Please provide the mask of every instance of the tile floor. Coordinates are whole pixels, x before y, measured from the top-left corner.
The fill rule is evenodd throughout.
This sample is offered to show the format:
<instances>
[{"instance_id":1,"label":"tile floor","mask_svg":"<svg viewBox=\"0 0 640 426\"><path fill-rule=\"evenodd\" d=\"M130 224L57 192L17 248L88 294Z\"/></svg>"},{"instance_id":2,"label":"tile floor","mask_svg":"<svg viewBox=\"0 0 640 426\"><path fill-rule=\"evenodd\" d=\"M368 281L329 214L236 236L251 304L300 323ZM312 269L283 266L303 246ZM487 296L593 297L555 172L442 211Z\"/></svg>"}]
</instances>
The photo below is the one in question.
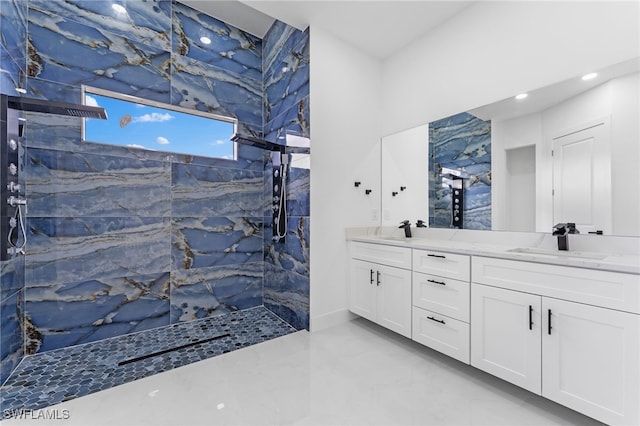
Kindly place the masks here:
<instances>
[{"instance_id":1,"label":"tile floor","mask_svg":"<svg viewBox=\"0 0 640 426\"><path fill-rule=\"evenodd\" d=\"M1 418L12 417L11 410L19 410L23 408L38 409L86 395L236 350L297 331L263 306L246 310L150 330L63 349L44 352L25 358L1 388Z\"/></svg>"},{"instance_id":2,"label":"tile floor","mask_svg":"<svg viewBox=\"0 0 640 426\"><path fill-rule=\"evenodd\" d=\"M21 419L4 420L3 425L187 425L514 425L594 425L598 422L465 365L361 319L314 333L302 331L128 383L27 414ZM56 420L42 420L48 416Z\"/></svg>"}]
</instances>

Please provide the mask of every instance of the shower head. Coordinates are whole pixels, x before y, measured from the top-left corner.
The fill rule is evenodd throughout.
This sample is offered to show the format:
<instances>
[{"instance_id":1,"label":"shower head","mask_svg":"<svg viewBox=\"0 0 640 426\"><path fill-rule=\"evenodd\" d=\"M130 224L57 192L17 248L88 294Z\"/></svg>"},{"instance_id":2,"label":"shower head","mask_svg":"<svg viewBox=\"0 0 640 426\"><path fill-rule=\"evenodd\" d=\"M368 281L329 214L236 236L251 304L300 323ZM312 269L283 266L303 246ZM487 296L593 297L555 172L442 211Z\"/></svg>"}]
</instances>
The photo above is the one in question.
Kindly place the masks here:
<instances>
[{"instance_id":1,"label":"shower head","mask_svg":"<svg viewBox=\"0 0 640 426\"><path fill-rule=\"evenodd\" d=\"M56 102L38 99L19 97L8 96L8 108L25 111L44 113L86 118L108 119L104 108L69 103L61 102Z\"/></svg>"},{"instance_id":2,"label":"shower head","mask_svg":"<svg viewBox=\"0 0 640 426\"><path fill-rule=\"evenodd\" d=\"M284 152L286 147L266 140L244 135L239 134L235 134L231 139L232 141L243 144L259 148L265 150L269 151L273 151Z\"/></svg>"}]
</instances>

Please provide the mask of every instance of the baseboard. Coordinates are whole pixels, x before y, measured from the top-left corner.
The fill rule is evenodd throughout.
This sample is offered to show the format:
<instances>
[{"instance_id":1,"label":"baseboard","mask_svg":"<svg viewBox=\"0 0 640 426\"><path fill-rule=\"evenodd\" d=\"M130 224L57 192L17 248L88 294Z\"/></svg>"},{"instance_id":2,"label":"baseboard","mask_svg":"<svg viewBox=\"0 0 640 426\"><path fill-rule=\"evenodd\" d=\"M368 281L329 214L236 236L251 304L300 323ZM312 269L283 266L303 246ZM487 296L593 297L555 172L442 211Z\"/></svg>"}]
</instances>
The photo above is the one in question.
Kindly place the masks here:
<instances>
[{"instance_id":1,"label":"baseboard","mask_svg":"<svg viewBox=\"0 0 640 426\"><path fill-rule=\"evenodd\" d=\"M347 309L339 310L317 316L312 316L310 319L310 331L314 332L329 328L352 320L358 317Z\"/></svg>"}]
</instances>

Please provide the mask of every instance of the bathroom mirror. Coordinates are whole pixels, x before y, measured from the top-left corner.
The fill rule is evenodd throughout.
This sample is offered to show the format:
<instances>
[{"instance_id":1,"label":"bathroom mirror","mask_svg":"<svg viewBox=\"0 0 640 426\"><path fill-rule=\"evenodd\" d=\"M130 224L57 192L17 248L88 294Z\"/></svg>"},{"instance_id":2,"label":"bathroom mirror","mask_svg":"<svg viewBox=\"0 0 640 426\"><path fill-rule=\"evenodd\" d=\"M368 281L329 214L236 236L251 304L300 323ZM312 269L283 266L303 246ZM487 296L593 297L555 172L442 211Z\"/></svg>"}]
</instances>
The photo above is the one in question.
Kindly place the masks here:
<instances>
[{"instance_id":1,"label":"bathroom mirror","mask_svg":"<svg viewBox=\"0 0 640 426\"><path fill-rule=\"evenodd\" d=\"M529 92L525 99L511 98L381 138L382 226L394 225L401 220L429 219L429 226L450 228L453 223L448 216L443 222L442 215L451 215L451 180L459 172L465 191L465 229L479 229L536 232L550 232L555 223L566 221L576 222L581 233L602 231L606 235L640 236L640 173L637 166L640 156L639 57L597 71L597 76L586 81L581 76ZM490 154L490 169L469 166L475 162L442 163L442 150L456 151L460 159ZM434 131L442 133L443 121L451 132L434 143ZM484 122L488 124L489 138L483 141ZM424 176L428 176L428 186L423 186ZM473 128L461 127L472 121Z\"/></svg>"}]
</instances>

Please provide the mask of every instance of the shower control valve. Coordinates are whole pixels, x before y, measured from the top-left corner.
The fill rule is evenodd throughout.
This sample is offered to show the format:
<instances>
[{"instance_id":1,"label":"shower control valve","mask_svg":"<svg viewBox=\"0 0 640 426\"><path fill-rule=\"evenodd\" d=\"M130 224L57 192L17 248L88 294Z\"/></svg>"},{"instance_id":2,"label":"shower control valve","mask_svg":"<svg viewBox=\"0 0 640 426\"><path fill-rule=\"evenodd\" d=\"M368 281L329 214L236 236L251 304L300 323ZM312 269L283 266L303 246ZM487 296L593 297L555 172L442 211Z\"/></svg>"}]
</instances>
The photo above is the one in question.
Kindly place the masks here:
<instances>
[{"instance_id":1,"label":"shower control valve","mask_svg":"<svg viewBox=\"0 0 640 426\"><path fill-rule=\"evenodd\" d=\"M18 205L26 205L27 203L26 199L22 199L17 197L11 196L9 198L8 196L7 202L10 206L14 207Z\"/></svg>"},{"instance_id":2,"label":"shower control valve","mask_svg":"<svg viewBox=\"0 0 640 426\"><path fill-rule=\"evenodd\" d=\"M8 141L8 145L10 149L14 151L17 150L18 146L17 142L13 139L11 139Z\"/></svg>"},{"instance_id":3,"label":"shower control valve","mask_svg":"<svg viewBox=\"0 0 640 426\"><path fill-rule=\"evenodd\" d=\"M18 170L17 166L13 163L10 163L8 167L8 170L9 174L14 176L17 175Z\"/></svg>"},{"instance_id":4,"label":"shower control valve","mask_svg":"<svg viewBox=\"0 0 640 426\"><path fill-rule=\"evenodd\" d=\"M9 192L19 192L21 188L20 184L15 183L15 182L12 181L7 184L7 188Z\"/></svg>"}]
</instances>

